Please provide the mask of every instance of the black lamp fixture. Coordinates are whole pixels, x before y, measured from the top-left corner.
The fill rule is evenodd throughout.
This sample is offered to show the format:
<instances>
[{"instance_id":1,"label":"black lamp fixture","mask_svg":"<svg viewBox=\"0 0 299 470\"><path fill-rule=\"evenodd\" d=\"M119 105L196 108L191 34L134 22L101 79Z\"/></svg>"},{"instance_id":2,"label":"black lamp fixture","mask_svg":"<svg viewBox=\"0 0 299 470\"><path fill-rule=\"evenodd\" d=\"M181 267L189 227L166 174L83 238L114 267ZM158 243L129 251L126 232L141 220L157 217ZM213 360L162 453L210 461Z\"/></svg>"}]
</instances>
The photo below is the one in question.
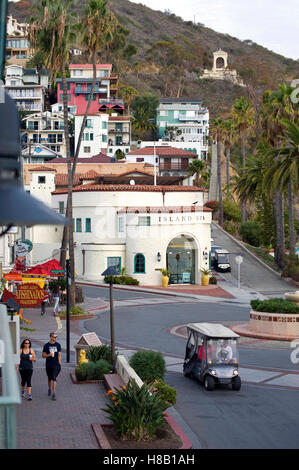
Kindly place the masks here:
<instances>
[{"instance_id":1,"label":"black lamp fixture","mask_svg":"<svg viewBox=\"0 0 299 470\"><path fill-rule=\"evenodd\" d=\"M161 260L161 255L159 251L157 254L157 261L160 262Z\"/></svg>"},{"instance_id":2,"label":"black lamp fixture","mask_svg":"<svg viewBox=\"0 0 299 470\"><path fill-rule=\"evenodd\" d=\"M20 142L19 119L18 112L15 104L8 94L4 93L4 102L0 102L0 116L3 117L0 128L0 226L7 226L6 230L1 235L7 232L11 226L34 225L65 225L69 223L67 219L58 214L53 210L35 198L29 195L23 188L20 181Z\"/></svg>"}]
</instances>

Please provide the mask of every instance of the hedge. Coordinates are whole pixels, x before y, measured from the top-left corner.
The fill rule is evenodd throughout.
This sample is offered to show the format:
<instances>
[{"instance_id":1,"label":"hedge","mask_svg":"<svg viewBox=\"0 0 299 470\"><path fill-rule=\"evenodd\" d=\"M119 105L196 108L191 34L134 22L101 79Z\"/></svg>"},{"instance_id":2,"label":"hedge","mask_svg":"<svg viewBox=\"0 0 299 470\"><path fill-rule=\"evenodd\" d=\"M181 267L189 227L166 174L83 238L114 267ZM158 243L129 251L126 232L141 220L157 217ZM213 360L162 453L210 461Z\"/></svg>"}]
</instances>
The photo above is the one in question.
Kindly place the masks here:
<instances>
[{"instance_id":1,"label":"hedge","mask_svg":"<svg viewBox=\"0 0 299 470\"><path fill-rule=\"evenodd\" d=\"M251 306L253 310L259 312L278 313L295 314L299 314L299 306L294 303L284 299L280 298L274 298L267 300L261 300L257 299L251 301Z\"/></svg>"}]
</instances>

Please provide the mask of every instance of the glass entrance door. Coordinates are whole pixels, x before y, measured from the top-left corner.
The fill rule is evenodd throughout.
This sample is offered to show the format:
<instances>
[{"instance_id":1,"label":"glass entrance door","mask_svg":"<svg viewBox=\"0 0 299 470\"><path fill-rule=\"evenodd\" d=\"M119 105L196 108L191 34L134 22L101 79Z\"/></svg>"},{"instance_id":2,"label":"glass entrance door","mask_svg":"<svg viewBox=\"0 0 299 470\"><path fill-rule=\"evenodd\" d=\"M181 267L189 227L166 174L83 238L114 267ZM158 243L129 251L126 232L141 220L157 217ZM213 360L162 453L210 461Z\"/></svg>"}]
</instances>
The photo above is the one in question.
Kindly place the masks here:
<instances>
[{"instance_id":1,"label":"glass entrance door","mask_svg":"<svg viewBox=\"0 0 299 470\"><path fill-rule=\"evenodd\" d=\"M170 271L170 277L169 284L195 284L195 262L196 250L195 246L194 239L188 236L182 235L181 236L172 240L168 246L167 251L167 267Z\"/></svg>"}]
</instances>

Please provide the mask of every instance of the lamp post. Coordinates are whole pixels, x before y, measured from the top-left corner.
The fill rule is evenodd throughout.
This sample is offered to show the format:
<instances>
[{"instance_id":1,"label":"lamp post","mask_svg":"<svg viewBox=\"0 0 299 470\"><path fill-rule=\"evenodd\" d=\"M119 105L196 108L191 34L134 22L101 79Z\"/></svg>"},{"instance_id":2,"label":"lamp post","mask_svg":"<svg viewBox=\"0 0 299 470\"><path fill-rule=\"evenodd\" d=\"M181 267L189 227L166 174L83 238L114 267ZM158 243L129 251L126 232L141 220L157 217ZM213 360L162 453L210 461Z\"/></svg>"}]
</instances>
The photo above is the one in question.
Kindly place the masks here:
<instances>
[{"instance_id":1,"label":"lamp post","mask_svg":"<svg viewBox=\"0 0 299 470\"><path fill-rule=\"evenodd\" d=\"M114 322L114 318L113 297L113 281L112 277L118 275L119 273L115 268L114 266L109 266L102 274L102 276L108 276L110 277L109 281L110 304L110 326L111 348L111 361L114 367L115 363L115 341Z\"/></svg>"},{"instance_id":2,"label":"lamp post","mask_svg":"<svg viewBox=\"0 0 299 470\"><path fill-rule=\"evenodd\" d=\"M67 255L66 264L66 341L67 359L67 363L71 362L70 361L70 287L71 283L70 270L70 265L69 258Z\"/></svg>"}]
</instances>

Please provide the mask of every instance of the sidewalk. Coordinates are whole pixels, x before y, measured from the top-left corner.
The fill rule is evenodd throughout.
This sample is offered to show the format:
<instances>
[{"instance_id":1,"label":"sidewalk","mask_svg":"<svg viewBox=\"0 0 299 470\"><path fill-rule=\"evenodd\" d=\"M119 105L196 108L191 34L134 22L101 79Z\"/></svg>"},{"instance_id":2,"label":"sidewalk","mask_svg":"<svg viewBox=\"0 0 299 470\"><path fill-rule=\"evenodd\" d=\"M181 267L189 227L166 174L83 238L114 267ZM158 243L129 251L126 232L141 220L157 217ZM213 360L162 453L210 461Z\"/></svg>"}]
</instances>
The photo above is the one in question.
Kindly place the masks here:
<instances>
[{"instance_id":1,"label":"sidewalk","mask_svg":"<svg viewBox=\"0 0 299 470\"><path fill-rule=\"evenodd\" d=\"M33 309L24 309L23 316L33 322L25 327L34 328L34 332L21 331L21 339L30 338L38 360L34 365L34 369L32 381L32 401L23 400L16 410L17 432L17 449L100 449L91 427L91 423L111 423L102 409L106 403L106 389L104 384L73 384L70 374L75 369L75 353L74 346L85 331L82 322L77 320L70 321L70 363L66 363L66 321L53 316L53 308L47 307L45 315L40 316L40 307ZM43 345L49 341L49 335L52 331L57 333L57 340L62 346L62 368L57 380L56 401L52 401L47 395L48 389L47 378L45 370L45 361L42 357ZM177 424L189 438L194 448L201 448L200 444L193 432L174 408L169 408L168 412L175 420ZM89 298L82 306L89 311L99 311L106 308L107 304L101 299L93 299ZM136 351L117 349L128 358ZM167 357L166 361L167 365L177 363L180 359Z\"/></svg>"}]
</instances>

